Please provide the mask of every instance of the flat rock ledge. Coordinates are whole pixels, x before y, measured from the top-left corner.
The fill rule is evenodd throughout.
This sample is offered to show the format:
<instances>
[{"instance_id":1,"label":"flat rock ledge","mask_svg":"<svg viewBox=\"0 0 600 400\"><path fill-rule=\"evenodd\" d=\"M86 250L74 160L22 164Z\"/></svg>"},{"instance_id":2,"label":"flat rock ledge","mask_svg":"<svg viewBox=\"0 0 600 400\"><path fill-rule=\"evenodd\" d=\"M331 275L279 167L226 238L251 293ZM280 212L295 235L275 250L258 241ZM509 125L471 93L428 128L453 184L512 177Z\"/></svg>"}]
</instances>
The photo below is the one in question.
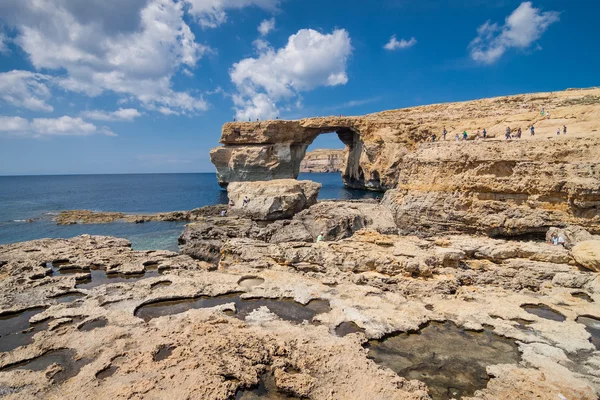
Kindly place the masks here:
<instances>
[{"instance_id":1,"label":"flat rock ledge","mask_svg":"<svg viewBox=\"0 0 600 400\"><path fill-rule=\"evenodd\" d=\"M461 329L480 331L485 328L517 343L521 362L488 366L489 382L485 388L469 395L471 399L559 398L595 400L600 392L600 352L591 342L586 326L576 321L580 316L599 317L600 281L598 273L580 270L569 249L545 243L501 240L469 235L447 235L424 239L363 229L344 239L316 243L300 242L271 243L249 238L230 238L222 248L219 263L210 264L168 251L133 251L125 239L86 235L70 239L46 239L0 246L0 314L4 320L26 309L30 313L23 328L34 330L29 342L0 354L0 388L5 398L109 398L154 397L232 399L240 391L258 384L261 375L273 374L275 387L293 396L314 399L373 399L373 392L386 399L429 399L426 384L402 377L370 360L366 340L381 338L399 332L415 332L431 321L451 321ZM134 314L141 306L160 301L236 294L243 299L290 299L303 305L319 298L330 306L305 324L282 320L267 307L260 307L243 320L234 317L234 303L159 316L146 322ZM70 349L80 368L64 378L57 363L39 370L5 368L58 349ZM82 276L99 269L116 276L135 274L136 278L106 282L88 289L79 286ZM550 320L523 310L523 305L544 305L563 316L562 321ZM335 332L342 322L353 322L360 330L342 337ZM64 302L61 295L79 293L77 298ZM86 329L95 321L102 321L95 329ZM251 285L242 284L248 277L257 282Z\"/></svg>"}]
</instances>

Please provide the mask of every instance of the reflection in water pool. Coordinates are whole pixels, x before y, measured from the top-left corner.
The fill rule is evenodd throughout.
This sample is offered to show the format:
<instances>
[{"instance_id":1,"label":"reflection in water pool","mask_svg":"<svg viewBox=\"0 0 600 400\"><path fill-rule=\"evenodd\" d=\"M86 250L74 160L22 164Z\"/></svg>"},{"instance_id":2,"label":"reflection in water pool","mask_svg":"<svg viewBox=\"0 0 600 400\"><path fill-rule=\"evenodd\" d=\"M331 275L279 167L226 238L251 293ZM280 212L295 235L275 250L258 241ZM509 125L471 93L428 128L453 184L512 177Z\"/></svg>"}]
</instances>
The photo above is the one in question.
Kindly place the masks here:
<instances>
[{"instance_id":1,"label":"reflection in water pool","mask_svg":"<svg viewBox=\"0 0 600 400\"><path fill-rule=\"evenodd\" d=\"M273 375L269 373L265 373L260 377L258 388L237 391L235 399L238 400L254 400L258 399L265 400L293 400L298 399L281 392L280 392L275 383Z\"/></svg>"},{"instance_id":2,"label":"reflection in water pool","mask_svg":"<svg viewBox=\"0 0 600 400\"><path fill-rule=\"evenodd\" d=\"M54 383L60 383L65 381L68 379L77 375L83 366L90 363L93 360L83 359L75 360L76 352L71 349L61 349L57 350L53 350L31 360L29 360L10 365L2 369L2 371L8 371L16 369L26 369L34 371L44 371L51 365L55 363L60 365L61 371L57 372L53 377Z\"/></svg>"},{"instance_id":3,"label":"reflection in water pool","mask_svg":"<svg viewBox=\"0 0 600 400\"><path fill-rule=\"evenodd\" d=\"M547 306L543 304L527 304L521 306L524 310L530 313L546 319L562 322L567 318L560 313Z\"/></svg>"},{"instance_id":4,"label":"reflection in water pool","mask_svg":"<svg viewBox=\"0 0 600 400\"><path fill-rule=\"evenodd\" d=\"M577 318L576 322L580 323L586 326L586 330L591 334L591 341L598 350L600 350L600 318L597 318L589 316L581 316Z\"/></svg>"},{"instance_id":5,"label":"reflection in water pool","mask_svg":"<svg viewBox=\"0 0 600 400\"><path fill-rule=\"evenodd\" d=\"M444 323L431 323L417 333L395 335L383 340L373 340L368 343L369 357L379 364L390 368L399 375L409 379L417 379L426 383L433 399L448 399L471 395L477 390L485 387L489 378L485 369L488 365L517 363L520 357L516 344L512 341L501 337L487 330L482 332L466 331L449 322Z\"/></svg>"},{"instance_id":6,"label":"reflection in water pool","mask_svg":"<svg viewBox=\"0 0 600 400\"><path fill-rule=\"evenodd\" d=\"M135 315L147 321L161 316L181 313L191 309L208 308L230 303L234 303L236 308L236 317L243 319L254 310L262 306L266 306L269 310L283 319L294 322L299 323L305 320L311 321L314 316L320 313L326 312L330 310L328 302L323 300L314 300L305 305L298 303L291 299L286 298L282 299L242 299L239 293L212 297L204 296L196 298L191 298L161 301L143 305L135 311Z\"/></svg>"}]
</instances>

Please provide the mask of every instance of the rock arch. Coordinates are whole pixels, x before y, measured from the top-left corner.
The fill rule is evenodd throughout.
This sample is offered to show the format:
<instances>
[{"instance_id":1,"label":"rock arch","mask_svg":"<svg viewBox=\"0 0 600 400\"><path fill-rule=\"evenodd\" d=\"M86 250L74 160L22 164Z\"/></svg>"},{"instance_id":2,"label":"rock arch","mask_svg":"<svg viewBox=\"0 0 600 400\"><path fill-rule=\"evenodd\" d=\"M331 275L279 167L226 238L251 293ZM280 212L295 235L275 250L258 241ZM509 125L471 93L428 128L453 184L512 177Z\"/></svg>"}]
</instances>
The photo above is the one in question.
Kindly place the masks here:
<instances>
[{"instance_id":1,"label":"rock arch","mask_svg":"<svg viewBox=\"0 0 600 400\"><path fill-rule=\"evenodd\" d=\"M335 132L346 147L342 176L343 182L347 187L360 189L383 190L378 173L366 172L361 160L367 160L361 129L355 118L342 118L333 117L295 121L286 121L280 120L261 122L242 122L226 123L223 127L221 139L223 146L213 149L210 154L211 160L216 167L218 182L224 188L230 182L298 178L300 164L310 144L321 134Z\"/></svg>"}]
</instances>

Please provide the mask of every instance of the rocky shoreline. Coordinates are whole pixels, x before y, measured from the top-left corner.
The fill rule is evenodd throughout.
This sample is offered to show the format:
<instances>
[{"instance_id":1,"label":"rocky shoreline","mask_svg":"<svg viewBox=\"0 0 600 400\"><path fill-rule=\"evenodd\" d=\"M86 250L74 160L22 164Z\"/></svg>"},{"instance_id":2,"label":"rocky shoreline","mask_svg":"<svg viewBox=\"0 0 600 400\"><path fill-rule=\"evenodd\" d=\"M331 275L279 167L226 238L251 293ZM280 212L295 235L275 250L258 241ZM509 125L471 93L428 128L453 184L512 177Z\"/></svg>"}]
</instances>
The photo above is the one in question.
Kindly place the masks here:
<instances>
[{"instance_id":1,"label":"rocky shoreline","mask_svg":"<svg viewBox=\"0 0 600 400\"><path fill-rule=\"evenodd\" d=\"M469 234L401 235L386 201L297 202L306 192L289 190L289 185L307 185L302 182L274 181L243 186L250 202L235 201L225 217L215 216L213 208L196 212L180 238L181 254L164 251L132 251L127 240L86 235L70 239L46 239L0 246L1 281L0 318L8 327L2 331L3 350L0 354L0 392L7 398L158 397L167 396L226 399L252 392L254 386L268 384L272 394L319 399L342 398L372 399L373 392L386 399L468 398L481 399L546 398L595 399L600 391L600 346L596 324L600 323L600 276L597 271L599 238L578 227L551 230L567 239L565 248L542 241L507 240ZM407 369L419 354L434 346L440 357ZM453 363L442 363L446 349L478 342L471 350L448 354ZM412 331L432 338L429 344L414 343ZM286 216L290 208L294 217L270 220L271 216ZM401 347L407 356L393 356ZM495 356L485 356L496 349L504 349ZM142 317L149 306L152 318ZM315 300L324 304L315 309Z\"/></svg>"}]
</instances>

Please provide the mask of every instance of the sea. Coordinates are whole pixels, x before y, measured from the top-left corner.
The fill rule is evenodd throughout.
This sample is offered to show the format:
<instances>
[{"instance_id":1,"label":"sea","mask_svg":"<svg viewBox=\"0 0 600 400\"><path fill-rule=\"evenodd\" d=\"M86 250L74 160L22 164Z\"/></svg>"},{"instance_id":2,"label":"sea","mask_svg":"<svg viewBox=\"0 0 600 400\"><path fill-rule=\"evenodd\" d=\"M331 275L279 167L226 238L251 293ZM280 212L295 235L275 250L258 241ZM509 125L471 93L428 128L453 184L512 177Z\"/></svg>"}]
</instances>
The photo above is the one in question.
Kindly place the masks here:
<instances>
[{"instance_id":1,"label":"sea","mask_svg":"<svg viewBox=\"0 0 600 400\"><path fill-rule=\"evenodd\" d=\"M113 236L128 239L135 250L178 250L177 240L184 228L186 222L148 222L140 224L120 222L101 224L57 225L53 220L59 212L65 210L84 209L96 211L115 211L127 213L152 213L194 209L203 206L228 203L227 192L219 187L214 173L189 173L185 174L126 174L92 175L28 176L0 176L0 245L43 238L68 238L84 234ZM297 178L316 181L323 185L318 200L375 198L378 194L373 192L347 189L343 186L340 173L303 173Z\"/></svg>"}]
</instances>

